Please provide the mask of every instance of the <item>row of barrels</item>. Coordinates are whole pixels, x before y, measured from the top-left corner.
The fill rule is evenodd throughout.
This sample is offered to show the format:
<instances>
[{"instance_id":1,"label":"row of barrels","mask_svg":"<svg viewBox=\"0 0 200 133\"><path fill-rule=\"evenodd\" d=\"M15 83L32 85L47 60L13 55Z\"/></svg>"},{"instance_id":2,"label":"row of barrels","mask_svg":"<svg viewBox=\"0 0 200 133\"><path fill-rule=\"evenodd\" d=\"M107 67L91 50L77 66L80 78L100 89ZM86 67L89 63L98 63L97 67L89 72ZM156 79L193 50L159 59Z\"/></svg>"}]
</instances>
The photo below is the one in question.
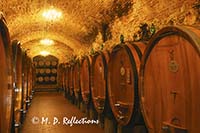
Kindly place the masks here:
<instances>
[{"instance_id":1,"label":"row of barrels","mask_svg":"<svg viewBox=\"0 0 200 133\"><path fill-rule=\"evenodd\" d=\"M56 77L54 76L47 76L43 77L41 76L36 79L37 81L38 82L43 82L41 83L46 82L55 82L56 81Z\"/></svg>"},{"instance_id":2,"label":"row of barrels","mask_svg":"<svg viewBox=\"0 0 200 133\"><path fill-rule=\"evenodd\" d=\"M36 69L36 74L42 74L40 75L45 74L56 74L57 73L57 69L53 68L55 69L45 68L47 69L41 68L40 69Z\"/></svg>"},{"instance_id":3,"label":"row of barrels","mask_svg":"<svg viewBox=\"0 0 200 133\"><path fill-rule=\"evenodd\" d=\"M17 41L13 41L12 45L11 43L9 33L4 17L0 14L0 63L1 67L0 72L1 76L0 77L0 109L1 107L0 114L0 133L18 132L18 128L21 124L28 108L30 104L30 100L32 99L32 66L31 59L27 56L26 52L21 49L20 47L20 43Z\"/></svg>"},{"instance_id":4,"label":"row of barrels","mask_svg":"<svg viewBox=\"0 0 200 133\"><path fill-rule=\"evenodd\" d=\"M65 90L65 94L82 101L86 104L92 102L98 114L105 113L105 110L110 107L115 119L120 126L126 126L131 124L134 127L140 118L143 119L145 127L149 133L159 133L163 132L184 133L188 132L193 133L200 132L200 127L198 126L200 122L200 97L199 99L200 91L200 68L200 26L169 26L171 27L166 27L157 32L145 45L144 42L125 42L115 46L111 51L102 51L90 56L86 56L81 60L76 61L73 65L63 65L60 76L62 86Z\"/></svg>"},{"instance_id":5,"label":"row of barrels","mask_svg":"<svg viewBox=\"0 0 200 133\"><path fill-rule=\"evenodd\" d=\"M57 61L52 61L49 60L45 61L34 61L33 65L34 63L34 66L39 67L56 67L57 65Z\"/></svg>"}]
</instances>

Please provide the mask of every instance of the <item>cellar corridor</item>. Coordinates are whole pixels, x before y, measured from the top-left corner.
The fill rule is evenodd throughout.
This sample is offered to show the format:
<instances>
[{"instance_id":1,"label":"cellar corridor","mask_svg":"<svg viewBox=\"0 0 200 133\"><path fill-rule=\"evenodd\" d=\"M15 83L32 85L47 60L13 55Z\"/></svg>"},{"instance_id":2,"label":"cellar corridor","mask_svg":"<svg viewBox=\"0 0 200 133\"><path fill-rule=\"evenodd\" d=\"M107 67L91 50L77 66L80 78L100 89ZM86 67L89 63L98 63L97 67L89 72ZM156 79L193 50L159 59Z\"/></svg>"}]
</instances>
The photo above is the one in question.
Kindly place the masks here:
<instances>
[{"instance_id":1,"label":"cellar corridor","mask_svg":"<svg viewBox=\"0 0 200 133\"><path fill-rule=\"evenodd\" d=\"M70 102L65 99L62 92L36 92L34 96L34 98L24 120L21 130L22 133L73 133L86 133L88 132L103 133L103 129L101 128L96 124L84 124L76 125L74 124L70 126L70 124L64 124L63 121L64 118L72 119L76 117L77 120L82 118L86 118L89 120L85 114L85 113L81 112L76 106L71 104ZM59 122L55 121L58 120Z\"/></svg>"},{"instance_id":2,"label":"cellar corridor","mask_svg":"<svg viewBox=\"0 0 200 133\"><path fill-rule=\"evenodd\" d=\"M200 59L200 0L79 0L0 0L0 122L0 133L200 133Z\"/></svg>"}]
</instances>

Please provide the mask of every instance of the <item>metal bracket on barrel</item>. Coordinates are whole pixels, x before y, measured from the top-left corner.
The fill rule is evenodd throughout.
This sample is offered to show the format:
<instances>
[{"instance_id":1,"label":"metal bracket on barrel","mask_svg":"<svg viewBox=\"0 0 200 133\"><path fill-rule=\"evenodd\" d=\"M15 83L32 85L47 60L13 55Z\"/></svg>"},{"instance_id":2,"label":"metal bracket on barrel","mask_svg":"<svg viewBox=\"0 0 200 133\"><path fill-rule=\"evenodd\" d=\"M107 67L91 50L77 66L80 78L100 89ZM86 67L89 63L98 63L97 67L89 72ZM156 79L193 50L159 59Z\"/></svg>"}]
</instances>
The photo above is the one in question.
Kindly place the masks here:
<instances>
[{"instance_id":1,"label":"metal bracket on barrel","mask_svg":"<svg viewBox=\"0 0 200 133\"><path fill-rule=\"evenodd\" d=\"M33 97L32 93L29 97L29 98L31 101Z\"/></svg>"},{"instance_id":2,"label":"metal bracket on barrel","mask_svg":"<svg viewBox=\"0 0 200 133\"><path fill-rule=\"evenodd\" d=\"M89 94L91 94L87 91L84 91L83 94L88 98L89 98Z\"/></svg>"},{"instance_id":3,"label":"metal bracket on barrel","mask_svg":"<svg viewBox=\"0 0 200 133\"><path fill-rule=\"evenodd\" d=\"M80 91L80 89L74 89L75 94L76 93L79 93Z\"/></svg>"},{"instance_id":4,"label":"metal bracket on barrel","mask_svg":"<svg viewBox=\"0 0 200 133\"><path fill-rule=\"evenodd\" d=\"M15 128L19 128L21 125L20 121L19 124L18 122L17 124L15 120L14 126Z\"/></svg>"},{"instance_id":5,"label":"metal bracket on barrel","mask_svg":"<svg viewBox=\"0 0 200 133\"><path fill-rule=\"evenodd\" d=\"M103 97L98 96L98 97L93 98L95 99L95 100L98 104L98 108L99 110L103 110L104 108L105 98Z\"/></svg>"},{"instance_id":6,"label":"metal bracket on barrel","mask_svg":"<svg viewBox=\"0 0 200 133\"><path fill-rule=\"evenodd\" d=\"M167 132L172 132L177 133L175 132L182 133L187 133L188 131L186 130L188 129L177 125L172 124L167 122L163 122L162 130L164 130L162 131L169 133Z\"/></svg>"},{"instance_id":7,"label":"metal bracket on barrel","mask_svg":"<svg viewBox=\"0 0 200 133\"><path fill-rule=\"evenodd\" d=\"M115 108L116 106L121 114L126 114L128 111L129 105L130 104L126 103L120 101L117 101L116 105L115 103Z\"/></svg>"},{"instance_id":8,"label":"metal bracket on barrel","mask_svg":"<svg viewBox=\"0 0 200 133\"><path fill-rule=\"evenodd\" d=\"M17 87L16 83L13 83L14 92L19 92L20 89Z\"/></svg>"},{"instance_id":9,"label":"metal bracket on barrel","mask_svg":"<svg viewBox=\"0 0 200 133\"><path fill-rule=\"evenodd\" d=\"M27 98L25 102L27 103L30 103L30 100L28 99Z\"/></svg>"},{"instance_id":10,"label":"metal bracket on barrel","mask_svg":"<svg viewBox=\"0 0 200 133\"><path fill-rule=\"evenodd\" d=\"M117 116L119 120L121 120L125 119L126 116L124 115L127 114L129 106L129 104L128 103L124 103L120 101L116 101L118 102L113 106L117 107L117 108L119 112L121 114Z\"/></svg>"},{"instance_id":11,"label":"metal bracket on barrel","mask_svg":"<svg viewBox=\"0 0 200 133\"><path fill-rule=\"evenodd\" d=\"M31 101L29 97L26 101L25 101L28 106L32 105L31 104Z\"/></svg>"},{"instance_id":12,"label":"metal bracket on barrel","mask_svg":"<svg viewBox=\"0 0 200 133\"><path fill-rule=\"evenodd\" d=\"M28 113L27 112L27 111L23 109L19 109L16 111L24 114Z\"/></svg>"}]
</instances>

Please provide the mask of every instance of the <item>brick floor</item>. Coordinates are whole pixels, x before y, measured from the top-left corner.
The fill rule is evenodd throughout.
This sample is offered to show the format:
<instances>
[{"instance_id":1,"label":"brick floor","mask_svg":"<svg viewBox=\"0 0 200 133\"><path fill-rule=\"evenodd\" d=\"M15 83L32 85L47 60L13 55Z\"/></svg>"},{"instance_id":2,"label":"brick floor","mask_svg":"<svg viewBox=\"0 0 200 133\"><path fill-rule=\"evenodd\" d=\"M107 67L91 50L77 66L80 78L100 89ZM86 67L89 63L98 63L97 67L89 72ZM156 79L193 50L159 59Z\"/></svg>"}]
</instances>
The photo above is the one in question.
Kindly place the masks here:
<instances>
[{"instance_id":1,"label":"brick floor","mask_svg":"<svg viewBox=\"0 0 200 133\"><path fill-rule=\"evenodd\" d=\"M65 117L69 119L73 118L73 116L76 117L76 120L86 117L86 115L80 111L77 107L68 102L64 97L62 93L58 92L37 92L34 96L31 106L29 109L22 127L20 132L25 133L93 133L93 132L97 133L101 133L105 132L99 127L95 124L80 124L82 125L75 124L71 126L69 124L67 125L63 125L63 118ZM59 120L60 124L56 123L53 125L54 120L58 120L57 119ZM48 122L47 120L48 117Z\"/></svg>"}]
</instances>

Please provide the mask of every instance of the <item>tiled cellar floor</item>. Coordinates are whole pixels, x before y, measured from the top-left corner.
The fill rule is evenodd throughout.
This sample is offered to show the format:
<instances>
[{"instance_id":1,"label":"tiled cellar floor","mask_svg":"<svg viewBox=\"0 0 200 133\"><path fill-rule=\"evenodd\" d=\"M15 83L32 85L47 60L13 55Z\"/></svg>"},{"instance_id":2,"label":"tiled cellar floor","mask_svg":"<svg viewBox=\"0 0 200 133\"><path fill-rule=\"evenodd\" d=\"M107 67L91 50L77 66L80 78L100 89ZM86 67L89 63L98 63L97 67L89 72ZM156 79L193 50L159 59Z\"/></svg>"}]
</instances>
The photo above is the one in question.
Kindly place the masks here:
<instances>
[{"instance_id":1,"label":"tiled cellar floor","mask_svg":"<svg viewBox=\"0 0 200 133\"><path fill-rule=\"evenodd\" d=\"M22 127L20 132L25 133L94 133L92 132L99 133L103 133L103 129L102 129L96 124L85 124L87 123L81 124L74 124L70 127L70 122L69 120L73 119L80 120L86 117L86 115L79 110L76 106L71 104L70 102L65 99L62 93L58 92L36 92L34 96L32 103L27 113ZM64 121L63 123L63 119L65 119ZM86 119L89 120L89 118ZM69 119L68 121L66 120Z\"/></svg>"}]
</instances>

